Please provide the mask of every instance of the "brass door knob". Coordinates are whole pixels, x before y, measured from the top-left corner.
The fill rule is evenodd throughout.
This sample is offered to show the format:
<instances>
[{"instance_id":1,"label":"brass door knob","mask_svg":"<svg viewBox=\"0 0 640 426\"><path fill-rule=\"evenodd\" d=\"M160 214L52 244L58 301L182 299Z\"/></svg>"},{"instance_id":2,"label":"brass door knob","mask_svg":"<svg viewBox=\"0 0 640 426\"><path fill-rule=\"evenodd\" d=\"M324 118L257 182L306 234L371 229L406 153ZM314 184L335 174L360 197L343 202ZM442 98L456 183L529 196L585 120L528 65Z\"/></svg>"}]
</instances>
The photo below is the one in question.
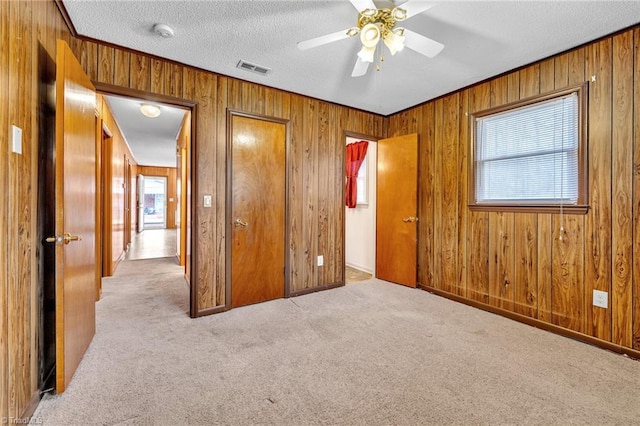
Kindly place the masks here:
<instances>
[{"instance_id":1,"label":"brass door knob","mask_svg":"<svg viewBox=\"0 0 640 426\"><path fill-rule=\"evenodd\" d=\"M80 241L82 240L82 236L78 235L72 235L68 233L65 233L64 236L64 244L68 244L73 241Z\"/></svg>"},{"instance_id":2,"label":"brass door knob","mask_svg":"<svg viewBox=\"0 0 640 426\"><path fill-rule=\"evenodd\" d=\"M63 244L68 245L70 242L75 241L80 241L82 240L82 236L76 235L72 235L68 233L66 233L62 236L57 236L47 237L44 242L51 243Z\"/></svg>"},{"instance_id":3,"label":"brass door knob","mask_svg":"<svg viewBox=\"0 0 640 426\"><path fill-rule=\"evenodd\" d=\"M247 222L243 222L241 219L237 218L236 218L234 223L236 227L247 227L248 225L248 223Z\"/></svg>"},{"instance_id":4,"label":"brass door knob","mask_svg":"<svg viewBox=\"0 0 640 426\"><path fill-rule=\"evenodd\" d=\"M416 217L411 216L409 217L401 219L406 223L413 223L418 221L418 218Z\"/></svg>"}]
</instances>

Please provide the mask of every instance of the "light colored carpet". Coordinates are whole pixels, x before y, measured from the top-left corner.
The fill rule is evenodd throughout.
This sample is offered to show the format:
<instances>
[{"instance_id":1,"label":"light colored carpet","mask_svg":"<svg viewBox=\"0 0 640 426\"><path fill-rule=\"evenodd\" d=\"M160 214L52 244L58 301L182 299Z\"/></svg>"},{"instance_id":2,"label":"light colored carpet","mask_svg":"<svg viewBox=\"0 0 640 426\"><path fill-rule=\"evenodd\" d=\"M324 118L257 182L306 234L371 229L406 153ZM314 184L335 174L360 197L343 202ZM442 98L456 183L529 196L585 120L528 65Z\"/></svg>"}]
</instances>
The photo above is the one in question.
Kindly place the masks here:
<instances>
[{"instance_id":1,"label":"light colored carpet","mask_svg":"<svg viewBox=\"0 0 640 426\"><path fill-rule=\"evenodd\" d=\"M123 262L114 277L105 280L103 298L97 305L97 334L66 393L43 400L34 416L48 425L211 425L247 425L251 424L298 425L551 424L637 424L640 417L640 362L416 290L376 280L322 292L250 306L199 319L187 318L188 293L179 268L168 259Z\"/></svg>"}]
</instances>

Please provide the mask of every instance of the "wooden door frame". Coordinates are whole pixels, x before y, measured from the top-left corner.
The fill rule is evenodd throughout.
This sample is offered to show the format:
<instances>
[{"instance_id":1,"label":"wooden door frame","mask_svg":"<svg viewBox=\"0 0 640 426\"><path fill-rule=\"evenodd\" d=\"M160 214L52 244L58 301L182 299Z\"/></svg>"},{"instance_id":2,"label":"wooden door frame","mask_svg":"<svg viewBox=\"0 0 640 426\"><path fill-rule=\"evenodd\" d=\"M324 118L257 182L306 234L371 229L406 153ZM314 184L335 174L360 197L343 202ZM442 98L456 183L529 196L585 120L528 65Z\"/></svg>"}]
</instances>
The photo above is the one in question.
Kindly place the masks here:
<instances>
[{"instance_id":1,"label":"wooden door frame","mask_svg":"<svg viewBox=\"0 0 640 426\"><path fill-rule=\"evenodd\" d=\"M96 150L95 154L96 168L95 172L96 198L95 205L96 209L95 220L95 224L96 230L95 234L96 270L96 293L95 298L96 302L100 300L102 291L103 261L102 255L103 251L102 228L102 206L103 202L102 187L102 174L103 140L102 119L98 110L96 108L95 117L96 115L95 126L95 142Z\"/></svg>"},{"instance_id":2,"label":"wooden door frame","mask_svg":"<svg viewBox=\"0 0 640 426\"><path fill-rule=\"evenodd\" d=\"M284 245L285 249L284 258L284 298L289 298L291 294L290 283L290 254L288 249L290 237L290 204L289 200L290 186L290 120L265 115L248 113L243 111L227 108L227 124L226 159L227 168L226 179L226 199L225 216L226 220L225 229L226 238L225 243L225 304L211 311L213 313L231 309L231 288L232 282L231 278L232 226L231 218L233 197L232 167L233 161L232 151L233 145L233 117L241 117L281 124L285 126L285 203L284 209L285 221Z\"/></svg>"},{"instance_id":3,"label":"wooden door frame","mask_svg":"<svg viewBox=\"0 0 640 426\"><path fill-rule=\"evenodd\" d=\"M124 158L124 193L125 191L124 211L125 225L123 243L123 248L126 253L129 250L131 242L131 232L132 226L131 205L131 160L125 153Z\"/></svg>"},{"instance_id":4,"label":"wooden door frame","mask_svg":"<svg viewBox=\"0 0 640 426\"><path fill-rule=\"evenodd\" d=\"M190 232L191 249L189 287L190 291L189 300L190 311L189 313L190 317L194 318L198 316L197 294L198 282L198 270L197 266L198 262L197 256L193 255L193 248L198 247L197 216L198 187L196 162L197 142L197 130L198 102L184 98L174 97L105 83L97 81L92 81L97 93L105 95L114 95L167 104L190 111L191 115L190 125L191 129L190 147L191 155L189 159L191 164L188 174L190 178L190 184L191 202L187 209L190 210L190 221L191 225ZM187 194L182 194L186 204Z\"/></svg>"},{"instance_id":5,"label":"wooden door frame","mask_svg":"<svg viewBox=\"0 0 640 426\"><path fill-rule=\"evenodd\" d=\"M342 263L344 267L342 268L341 275L341 282L344 286L346 283L345 273L346 269L346 216L344 206L345 208L346 196L346 148L342 150L341 160L342 178L343 183L341 188L342 196L341 223L342 229L341 233L342 237L343 255ZM377 143L379 139L385 139L381 136L374 136L356 132L348 131L343 131L343 140L346 142L347 137L365 140ZM372 274L375 278L375 269ZM377 202L376 204L376 215L377 213ZM375 238L377 242L377 234Z\"/></svg>"},{"instance_id":6,"label":"wooden door frame","mask_svg":"<svg viewBox=\"0 0 640 426\"><path fill-rule=\"evenodd\" d=\"M101 278L111 276L113 272L112 245L112 234L111 230L112 212L112 202L111 198L107 198L107 188L110 188L109 184L112 176L112 160L113 134L101 117L100 119L100 128L98 131L100 134L100 172L99 170L100 181L96 183L96 187L99 187L100 207L101 219L100 236ZM101 292L102 283L100 279L99 287Z\"/></svg>"}]
</instances>

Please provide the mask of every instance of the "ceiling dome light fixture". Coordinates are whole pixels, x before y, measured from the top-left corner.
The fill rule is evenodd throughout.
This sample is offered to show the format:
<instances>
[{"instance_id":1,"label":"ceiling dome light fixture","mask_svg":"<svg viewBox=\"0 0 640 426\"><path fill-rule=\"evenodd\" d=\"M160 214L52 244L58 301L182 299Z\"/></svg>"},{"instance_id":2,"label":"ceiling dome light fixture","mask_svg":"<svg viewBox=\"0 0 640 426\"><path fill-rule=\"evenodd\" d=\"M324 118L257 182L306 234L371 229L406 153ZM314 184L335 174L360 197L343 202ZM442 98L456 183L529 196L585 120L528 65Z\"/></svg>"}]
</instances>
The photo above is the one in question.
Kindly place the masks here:
<instances>
[{"instance_id":1,"label":"ceiling dome light fixture","mask_svg":"<svg viewBox=\"0 0 640 426\"><path fill-rule=\"evenodd\" d=\"M164 38L170 38L174 36L174 30L169 26L165 24L158 23L154 25L153 30L154 32Z\"/></svg>"},{"instance_id":2,"label":"ceiling dome light fixture","mask_svg":"<svg viewBox=\"0 0 640 426\"><path fill-rule=\"evenodd\" d=\"M161 113L161 111L159 107L158 106L144 103L140 105L140 112L145 116L150 118L154 118L158 117Z\"/></svg>"}]
</instances>

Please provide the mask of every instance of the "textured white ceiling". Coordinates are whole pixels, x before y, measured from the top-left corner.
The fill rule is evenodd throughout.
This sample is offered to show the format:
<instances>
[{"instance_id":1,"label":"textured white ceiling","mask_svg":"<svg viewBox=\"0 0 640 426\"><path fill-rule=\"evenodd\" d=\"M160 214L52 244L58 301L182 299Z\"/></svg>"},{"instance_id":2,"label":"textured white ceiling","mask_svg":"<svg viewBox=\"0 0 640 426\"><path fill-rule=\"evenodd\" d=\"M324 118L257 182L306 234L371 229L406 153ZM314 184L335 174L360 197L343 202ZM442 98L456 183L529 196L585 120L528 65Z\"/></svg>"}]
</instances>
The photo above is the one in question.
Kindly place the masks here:
<instances>
[{"instance_id":1,"label":"textured white ceiling","mask_svg":"<svg viewBox=\"0 0 640 426\"><path fill-rule=\"evenodd\" d=\"M358 38L346 39L327 45L304 51L298 49L295 43L355 26L358 13L348 0L325 0L287 1L257 0L173 1L64 0L64 4L77 31L81 35L148 53L218 73L384 115L389 115L477 82L577 46L640 22L640 1L457 1L435 2L432 8L403 22L402 26L443 43L446 48L432 60L406 48L393 57L388 54L377 73L372 66L364 77L350 77L360 45ZM174 138L169 147L160 148L160 136L147 137L144 132L153 132L166 115L155 121L137 121L138 130L129 130L128 120L140 116L117 112L121 108L113 107L139 164L158 165L175 164L175 132L164 139ZM240 59L269 68L274 71L266 76L235 68ZM155 23L169 24L176 35L168 40L153 33ZM405 0L395 0L398 6ZM162 158L161 149L168 155Z\"/></svg>"},{"instance_id":2,"label":"textured white ceiling","mask_svg":"<svg viewBox=\"0 0 640 426\"><path fill-rule=\"evenodd\" d=\"M430 59L407 49L392 57L388 54L379 73L370 68L367 76L356 78L350 77L359 47L359 39L351 38L306 51L297 50L296 42L355 26L357 12L348 0L314 1L229 0L207 1L163 1L63 0L79 34L152 54L219 73L385 115L391 114L463 87L576 46L637 23L640 17L640 1L552 1L517 1L511 2L465 1L436 2L434 7L404 22L403 26L443 43L446 47L436 58ZM270 75L264 76L235 68L240 59L274 69ZM155 23L168 23L175 31L175 37L166 39L154 34L152 28Z\"/></svg>"},{"instance_id":3,"label":"textured white ceiling","mask_svg":"<svg viewBox=\"0 0 640 426\"><path fill-rule=\"evenodd\" d=\"M143 101L119 96L106 96L106 98L114 117L130 147L137 164L145 166L176 167L176 141L186 110L159 103L152 103L160 107L161 113L159 117L153 118L144 117L139 109Z\"/></svg>"}]
</instances>

